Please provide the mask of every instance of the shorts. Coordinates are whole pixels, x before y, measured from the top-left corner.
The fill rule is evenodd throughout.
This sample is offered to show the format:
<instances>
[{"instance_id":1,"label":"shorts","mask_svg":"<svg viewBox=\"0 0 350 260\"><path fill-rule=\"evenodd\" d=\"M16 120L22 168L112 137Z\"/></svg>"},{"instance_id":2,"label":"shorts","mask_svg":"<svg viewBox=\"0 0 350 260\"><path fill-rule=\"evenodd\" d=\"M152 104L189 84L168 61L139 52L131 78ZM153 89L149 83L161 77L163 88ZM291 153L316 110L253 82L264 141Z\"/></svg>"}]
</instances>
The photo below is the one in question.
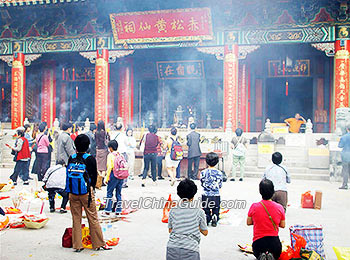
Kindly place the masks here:
<instances>
[{"instance_id":1,"label":"shorts","mask_svg":"<svg viewBox=\"0 0 350 260\"><path fill-rule=\"evenodd\" d=\"M173 168L171 167L177 168L180 162L181 161L176 161L171 159L170 156L170 154L168 154L165 156L166 166L168 168Z\"/></svg>"},{"instance_id":2,"label":"shorts","mask_svg":"<svg viewBox=\"0 0 350 260\"><path fill-rule=\"evenodd\" d=\"M199 252L187 249L179 248L167 247L166 258L166 260L200 260L200 256Z\"/></svg>"}]
</instances>

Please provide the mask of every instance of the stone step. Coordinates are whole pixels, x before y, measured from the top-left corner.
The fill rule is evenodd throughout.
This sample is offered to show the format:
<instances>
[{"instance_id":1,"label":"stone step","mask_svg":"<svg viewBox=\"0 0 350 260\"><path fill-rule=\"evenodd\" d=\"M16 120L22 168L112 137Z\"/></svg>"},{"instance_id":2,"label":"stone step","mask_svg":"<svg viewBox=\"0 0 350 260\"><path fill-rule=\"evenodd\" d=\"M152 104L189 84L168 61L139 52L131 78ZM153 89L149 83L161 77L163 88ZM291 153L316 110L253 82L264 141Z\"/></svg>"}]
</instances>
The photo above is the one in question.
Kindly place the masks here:
<instances>
[{"instance_id":1,"label":"stone step","mask_svg":"<svg viewBox=\"0 0 350 260\"><path fill-rule=\"evenodd\" d=\"M329 173L328 175L322 174L291 174L291 179L293 183L293 179L306 180L316 180L329 181L330 179ZM246 171L245 174L246 177L255 178L262 178L262 173L254 172L250 172Z\"/></svg>"},{"instance_id":2,"label":"stone step","mask_svg":"<svg viewBox=\"0 0 350 260\"><path fill-rule=\"evenodd\" d=\"M329 169L311 169L304 167L288 167L287 170L292 174L321 174L319 175L325 174L329 174ZM246 165L245 169L246 171L255 172L264 172L265 168L258 168L260 167Z\"/></svg>"}]
</instances>

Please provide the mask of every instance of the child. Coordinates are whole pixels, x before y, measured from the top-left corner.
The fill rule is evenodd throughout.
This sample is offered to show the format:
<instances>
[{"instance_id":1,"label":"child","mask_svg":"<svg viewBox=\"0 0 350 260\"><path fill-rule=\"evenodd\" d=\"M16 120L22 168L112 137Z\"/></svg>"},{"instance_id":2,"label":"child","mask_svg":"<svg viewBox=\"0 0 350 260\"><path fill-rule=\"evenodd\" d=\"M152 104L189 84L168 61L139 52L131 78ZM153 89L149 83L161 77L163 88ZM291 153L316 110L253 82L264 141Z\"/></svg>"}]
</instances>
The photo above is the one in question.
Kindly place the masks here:
<instances>
[{"instance_id":1,"label":"child","mask_svg":"<svg viewBox=\"0 0 350 260\"><path fill-rule=\"evenodd\" d=\"M206 237L208 233L204 211L199 208L194 206L192 202L194 197L197 192L197 187L193 181L188 179L185 179L178 184L177 193L181 199L178 205L172 208L169 213L168 226L170 235L167 247L166 260L199 260L200 256L199 252L200 234L201 232Z\"/></svg>"},{"instance_id":2,"label":"child","mask_svg":"<svg viewBox=\"0 0 350 260\"><path fill-rule=\"evenodd\" d=\"M121 205L122 203L121 192L123 185L124 181L125 180L116 178L113 172L114 165L114 161L117 155L118 156L124 156L117 152L118 148L118 142L115 140L111 140L113 141L109 141L108 145L107 145L110 152L108 155L107 160L107 173L104 181L107 185L106 207L104 213L103 211L101 215L104 217L109 217L113 209L116 208L116 210L115 214L117 217L121 215L122 209ZM114 189L116 192L116 201L117 199L116 205L111 206L113 205L112 200Z\"/></svg>"},{"instance_id":3,"label":"child","mask_svg":"<svg viewBox=\"0 0 350 260\"><path fill-rule=\"evenodd\" d=\"M200 177L201 184L204 189L204 193L202 196L203 208L206 215L207 225L212 221L212 226L216 227L219 219L220 203L220 195L219 190L222 186L223 176L221 172L215 168L219 161L219 156L215 153L212 152L206 155L206 161L208 168L202 171Z\"/></svg>"},{"instance_id":4,"label":"child","mask_svg":"<svg viewBox=\"0 0 350 260\"><path fill-rule=\"evenodd\" d=\"M66 213L67 213L66 208L66 206L68 202L68 194L65 190L66 184L66 171L65 162L62 160L57 162L57 165L50 167L45 174L43 180L45 184L44 188L48 191L49 195L50 212L52 213L55 212L55 197L56 193L60 194L62 196L62 200L60 212L61 214Z\"/></svg>"}]
</instances>

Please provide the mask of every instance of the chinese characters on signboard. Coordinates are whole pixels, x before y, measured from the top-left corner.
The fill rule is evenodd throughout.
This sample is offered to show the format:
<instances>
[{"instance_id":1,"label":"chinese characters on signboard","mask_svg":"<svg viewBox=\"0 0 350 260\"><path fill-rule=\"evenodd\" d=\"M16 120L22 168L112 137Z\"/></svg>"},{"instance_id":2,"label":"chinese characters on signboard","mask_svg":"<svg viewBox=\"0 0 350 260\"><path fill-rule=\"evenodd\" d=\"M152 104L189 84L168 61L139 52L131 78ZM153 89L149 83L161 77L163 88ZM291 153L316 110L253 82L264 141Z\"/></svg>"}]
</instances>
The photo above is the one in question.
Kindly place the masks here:
<instances>
[{"instance_id":1,"label":"chinese characters on signboard","mask_svg":"<svg viewBox=\"0 0 350 260\"><path fill-rule=\"evenodd\" d=\"M204 72L203 61L160 61L162 62L157 62L157 66L158 78L161 79L202 79L204 76Z\"/></svg>"},{"instance_id":2,"label":"chinese characters on signboard","mask_svg":"<svg viewBox=\"0 0 350 260\"><path fill-rule=\"evenodd\" d=\"M111 22L115 43L122 43L126 42L131 43L156 42L175 41L208 40L213 39L210 8L195 8L193 9L185 9L163 10L141 12L137 12L113 14L110 15Z\"/></svg>"},{"instance_id":3,"label":"chinese characters on signboard","mask_svg":"<svg viewBox=\"0 0 350 260\"><path fill-rule=\"evenodd\" d=\"M271 60L269 61L268 62L268 71L269 77L309 77L310 75L310 60L298 60L292 61L292 65L288 64L288 67L285 61L277 60Z\"/></svg>"},{"instance_id":4,"label":"chinese characters on signboard","mask_svg":"<svg viewBox=\"0 0 350 260\"><path fill-rule=\"evenodd\" d=\"M348 107L349 105L349 59L336 59L335 80L335 108Z\"/></svg>"},{"instance_id":5,"label":"chinese characters on signboard","mask_svg":"<svg viewBox=\"0 0 350 260\"><path fill-rule=\"evenodd\" d=\"M103 58L98 58L96 62L95 85L95 121L97 122L100 120L107 122L108 116L108 83L109 85L108 78L108 62Z\"/></svg>"},{"instance_id":6,"label":"chinese characters on signboard","mask_svg":"<svg viewBox=\"0 0 350 260\"><path fill-rule=\"evenodd\" d=\"M25 68L20 59L13 62L12 71L12 84L11 107L12 130L22 125L23 121L24 121L25 105L25 91L24 87L25 83Z\"/></svg>"}]
</instances>

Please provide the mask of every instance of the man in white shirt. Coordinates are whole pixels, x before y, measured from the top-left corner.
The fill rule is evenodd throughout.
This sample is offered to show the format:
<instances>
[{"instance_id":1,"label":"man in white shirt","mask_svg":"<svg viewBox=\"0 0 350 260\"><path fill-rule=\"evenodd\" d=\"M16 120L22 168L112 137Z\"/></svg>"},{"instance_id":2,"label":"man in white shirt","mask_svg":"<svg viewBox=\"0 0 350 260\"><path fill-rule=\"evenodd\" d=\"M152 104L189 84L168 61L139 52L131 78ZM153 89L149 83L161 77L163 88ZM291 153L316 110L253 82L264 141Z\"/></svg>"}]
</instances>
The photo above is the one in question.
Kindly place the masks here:
<instances>
[{"instance_id":1,"label":"man in white shirt","mask_svg":"<svg viewBox=\"0 0 350 260\"><path fill-rule=\"evenodd\" d=\"M291 182L290 176L285 166L280 165L283 159L282 154L278 152L275 152L272 156L272 160L273 164L267 167L264 172L263 179L268 179L272 181L274 186L275 192L272 198L273 201L282 205L285 211L286 211L288 199L287 192L287 183Z\"/></svg>"}]
</instances>

